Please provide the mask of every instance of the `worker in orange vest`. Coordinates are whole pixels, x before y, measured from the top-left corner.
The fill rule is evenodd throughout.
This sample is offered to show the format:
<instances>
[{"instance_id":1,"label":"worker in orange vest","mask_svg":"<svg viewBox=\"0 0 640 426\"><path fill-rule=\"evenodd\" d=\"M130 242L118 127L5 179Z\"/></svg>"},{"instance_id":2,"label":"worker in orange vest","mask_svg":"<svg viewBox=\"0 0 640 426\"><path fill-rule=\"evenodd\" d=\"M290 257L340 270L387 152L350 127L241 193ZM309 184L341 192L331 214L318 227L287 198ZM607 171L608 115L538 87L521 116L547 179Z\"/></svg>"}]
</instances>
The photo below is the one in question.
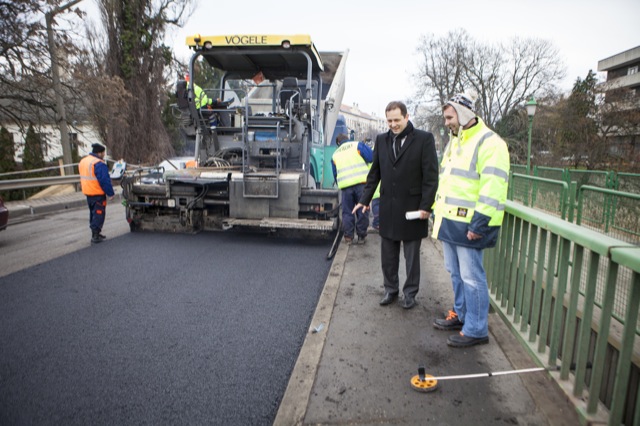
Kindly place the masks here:
<instances>
[{"instance_id":1,"label":"worker in orange vest","mask_svg":"<svg viewBox=\"0 0 640 426\"><path fill-rule=\"evenodd\" d=\"M90 228L92 232L91 244L100 243L107 237L100 233L105 222L107 200L113 200L115 194L112 185L108 168L104 160L105 154L105 147L100 144L96 143L92 145L92 152L81 160L79 164L79 170L81 181L82 192L86 196L88 205L90 212Z\"/></svg>"}]
</instances>

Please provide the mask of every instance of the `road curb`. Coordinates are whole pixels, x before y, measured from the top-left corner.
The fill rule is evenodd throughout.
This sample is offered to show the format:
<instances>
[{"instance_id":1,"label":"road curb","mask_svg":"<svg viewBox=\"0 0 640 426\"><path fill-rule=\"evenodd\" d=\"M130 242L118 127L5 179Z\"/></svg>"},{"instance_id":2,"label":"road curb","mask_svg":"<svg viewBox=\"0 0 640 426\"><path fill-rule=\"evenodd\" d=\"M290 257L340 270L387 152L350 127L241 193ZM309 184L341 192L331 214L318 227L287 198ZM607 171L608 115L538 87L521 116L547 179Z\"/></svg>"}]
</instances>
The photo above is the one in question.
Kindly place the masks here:
<instances>
[{"instance_id":1,"label":"road curb","mask_svg":"<svg viewBox=\"0 0 640 426\"><path fill-rule=\"evenodd\" d=\"M301 349L273 424L278 425L299 425L303 423L312 390L316 377L323 349L327 338L334 306L342 278L349 247L345 244L340 244L335 256L328 276L319 300L306 337Z\"/></svg>"}]
</instances>

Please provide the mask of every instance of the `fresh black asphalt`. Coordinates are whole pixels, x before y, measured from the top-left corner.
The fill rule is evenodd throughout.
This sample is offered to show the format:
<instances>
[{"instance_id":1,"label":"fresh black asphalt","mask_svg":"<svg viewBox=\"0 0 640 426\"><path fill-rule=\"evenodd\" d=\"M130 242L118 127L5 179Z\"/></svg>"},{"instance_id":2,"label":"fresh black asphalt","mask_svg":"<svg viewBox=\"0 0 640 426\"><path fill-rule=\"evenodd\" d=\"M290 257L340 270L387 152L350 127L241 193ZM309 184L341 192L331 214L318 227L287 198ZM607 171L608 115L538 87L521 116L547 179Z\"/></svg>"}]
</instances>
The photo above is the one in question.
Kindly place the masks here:
<instances>
[{"instance_id":1,"label":"fresh black asphalt","mask_svg":"<svg viewBox=\"0 0 640 426\"><path fill-rule=\"evenodd\" d=\"M0 424L183 424L268 425L272 424L331 265L325 258L331 242L270 238L256 234L202 233L196 235L132 233L0 278Z\"/></svg>"}]
</instances>

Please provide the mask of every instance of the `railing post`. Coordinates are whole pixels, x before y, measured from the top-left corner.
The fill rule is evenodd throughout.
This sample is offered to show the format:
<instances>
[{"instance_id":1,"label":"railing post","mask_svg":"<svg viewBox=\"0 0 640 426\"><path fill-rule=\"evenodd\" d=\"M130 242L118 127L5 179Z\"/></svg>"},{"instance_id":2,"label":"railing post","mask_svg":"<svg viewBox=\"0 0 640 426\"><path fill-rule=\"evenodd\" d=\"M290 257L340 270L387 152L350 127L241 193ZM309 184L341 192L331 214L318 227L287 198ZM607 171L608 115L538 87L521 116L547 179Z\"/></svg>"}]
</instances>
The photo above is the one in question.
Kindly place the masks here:
<instances>
[{"instance_id":1,"label":"railing post","mask_svg":"<svg viewBox=\"0 0 640 426\"><path fill-rule=\"evenodd\" d=\"M569 189L569 198L568 213L567 220L572 223L574 222L574 212L576 204L577 186L577 182L571 181ZM576 224L580 224L581 212L581 200L578 196L578 204L577 208L578 212L576 213L578 214Z\"/></svg>"}]
</instances>

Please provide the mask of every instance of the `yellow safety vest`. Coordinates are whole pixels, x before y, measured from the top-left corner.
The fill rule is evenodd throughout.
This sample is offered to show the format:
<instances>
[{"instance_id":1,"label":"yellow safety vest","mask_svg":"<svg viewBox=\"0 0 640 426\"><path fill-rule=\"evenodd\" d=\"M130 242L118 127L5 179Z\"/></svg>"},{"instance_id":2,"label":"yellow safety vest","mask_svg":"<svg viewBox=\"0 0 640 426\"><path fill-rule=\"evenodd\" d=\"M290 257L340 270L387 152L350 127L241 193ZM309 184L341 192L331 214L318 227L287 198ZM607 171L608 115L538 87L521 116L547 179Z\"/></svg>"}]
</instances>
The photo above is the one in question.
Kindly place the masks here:
<instances>
[{"instance_id":1,"label":"yellow safety vest","mask_svg":"<svg viewBox=\"0 0 640 426\"><path fill-rule=\"evenodd\" d=\"M358 142L345 142L340 145L334 153L332 159L336 167L337 175L337 184L340 189L347 188L360 183L365 183L369 171L369 167L358 151Z\"/></svg>"},{"instance_id":2,"label":"yellow safety vest","mask_svg":"<svg viewBox=\"0 0 640 426\"><path fill-rule=\"evenodd\" d=\"M201 87L195 84L194 85L194 93L196 108L207 107L205 106L211 103L211 101Z\"/></svg>"},{"instance_id":3,"label":"yellow safety vest","mask_svg":"<svg viewBox=\"0 0 640 426\"><path fill-rule=\"evenodd\" d=\"M435 217L432 237L437 238L446 235L446 240L459 239L461 241L448 241L453 243L458 242L466 244L466 232L462 235L461 228L448 221L471 224L476 211L489 220L482 225L492 233L496 233L503 220L505 203L507 195L510 160L506 143L495 133L488 128L479 117L478 124L467 130L462 130L458 137L454 137L447 146L441 162L439 181L439 185L433 210ZM441 227L446 227L450 226L441 233Z\"/></svg>"}]
</instances>

